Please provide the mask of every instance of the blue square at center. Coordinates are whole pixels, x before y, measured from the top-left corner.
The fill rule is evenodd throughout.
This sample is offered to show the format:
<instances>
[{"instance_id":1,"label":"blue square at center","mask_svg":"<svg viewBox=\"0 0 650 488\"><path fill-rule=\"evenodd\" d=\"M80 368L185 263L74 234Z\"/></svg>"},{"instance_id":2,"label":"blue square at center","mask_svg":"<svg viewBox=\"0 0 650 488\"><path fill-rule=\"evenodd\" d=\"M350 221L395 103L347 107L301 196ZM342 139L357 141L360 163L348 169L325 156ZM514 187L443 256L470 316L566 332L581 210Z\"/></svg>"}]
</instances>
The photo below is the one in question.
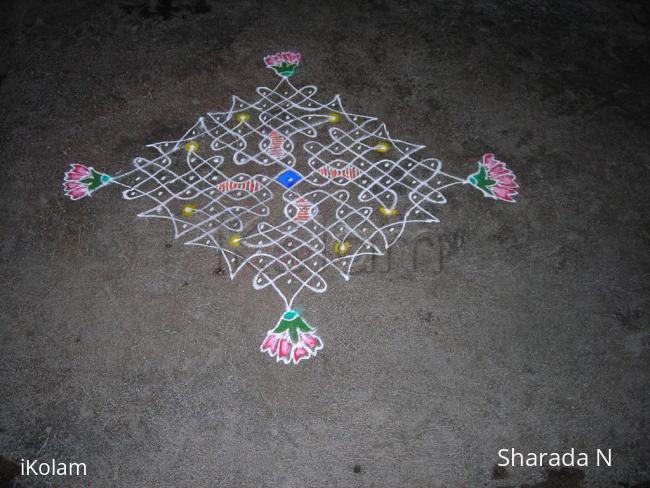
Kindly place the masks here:
<instances>
[{"instance_id":1,"label":"blue square at center","mask_svg":"<svg viewBox=\"0 0 650 488\"><path fill-rule=\"evenodd\" d=\"M289 189L303 179L303 176L296 172L290 169L288 169L276 176L276 180L287 188Z\"/></svg>"}]
</instances>

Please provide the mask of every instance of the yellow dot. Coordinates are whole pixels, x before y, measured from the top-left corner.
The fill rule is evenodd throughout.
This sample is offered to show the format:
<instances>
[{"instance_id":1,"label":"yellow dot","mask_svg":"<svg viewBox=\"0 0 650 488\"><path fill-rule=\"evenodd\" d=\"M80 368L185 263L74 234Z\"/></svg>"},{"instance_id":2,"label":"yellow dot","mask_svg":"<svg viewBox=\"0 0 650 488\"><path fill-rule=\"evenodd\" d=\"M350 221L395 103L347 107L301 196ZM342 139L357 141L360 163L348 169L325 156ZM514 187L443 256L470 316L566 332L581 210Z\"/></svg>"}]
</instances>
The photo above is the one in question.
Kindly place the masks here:
<instances>
[{"instance_id":1,"label":"yellow dot","mask_svg":"<svg viewBox=\"0 0 650 488\"><path fill-rule=\"evenodd\" d=\"M247 113L243 112L241 113L239 113L236 117L237 120L242 123L247 121L250 120L251 116Z\"/></svg>"},{"instance_id":2,"label":"yellow dot","mask_svg":"<svg viewBox=\"0 0 650 488\"><path fill-rule=\"evenodd\" d=\"M340 114L333 112L332 112L328 114L328 116L329 122L334 123L338 123L341 119Z\"/></svg>"},{"instance_id":3,"label":"yellow dot","mask_svg":"<svg viewBox=\"0 0 650 488\"><path fill-rule=\"evenodd\" d=\"M188 204L182 207L182 215L186 217L191 217L197 210L196 205L192 204Z\"/></svg>"},{"instance_id":4,"label":"yellow dot","mask_svg":"<svg viewBox=\"0 0 650 488\"><path fill-rule=\"evenodd\" d=\"M234 234L229 238L228 243L231 247L239 247L240 245L241 238L240 234Z\"/></svg>"},{"instance_id":5,"label":"yellow dot","mask_svg":"<svg viewBox=\"0 0 650 488\"><path fill-rule=\"evenodd\" d=\"M382 153L386 153L387 152L391 149L391 145L389 143L385 142L379 142L375 147L375 151Z\"/></svg>"},{"instance_id":6,"label":"yellow dot","mask_svg":"<svg viewBox=\"0 0 650 488\"><path fill-rule=\"evenodd\" d=\"M185 144L185 150L188 152L195 152L198 150L199 146L197 142L195 141L191 141Z\"/></svg>"},{"instance_id":7,"label":"yellow dot","mask_svg":"<svg viewBox=\"0 0 650 488\"><path fill-rule=\"evenodd\" d=\"M395 208L389 209L385 207L380 207L380 209L379 210L382 215L387 216L393 216L397 214L397 210Z\"/></svg>"},{"instance_id":8,"label":"yellow dot","mask_svg":"<svg viewBox=\"0 0 650 488\"><path fill-rule=\"evenodd\" d=\"M349 250L349 243L345 241L341 241L343 242L336 242L334 246L334 252L337 254L341 255L341 256L346 254Z\"/></svg>"}]
</instances>

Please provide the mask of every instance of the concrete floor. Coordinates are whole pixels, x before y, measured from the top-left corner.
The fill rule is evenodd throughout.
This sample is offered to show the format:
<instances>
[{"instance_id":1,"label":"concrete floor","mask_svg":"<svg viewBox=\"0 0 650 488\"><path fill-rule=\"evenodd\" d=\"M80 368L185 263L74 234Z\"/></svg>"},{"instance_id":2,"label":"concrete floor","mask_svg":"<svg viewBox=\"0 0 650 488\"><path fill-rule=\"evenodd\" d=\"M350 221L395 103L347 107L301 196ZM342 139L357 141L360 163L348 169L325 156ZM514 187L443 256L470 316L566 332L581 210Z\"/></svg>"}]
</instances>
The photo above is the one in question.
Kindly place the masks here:
<instances>
[{"instance_id":1,"label":"concrete floor","mask_svg":"<svg viewBox=\"0 0 650 488\"><path fill-rule=\"evenodd\" d=\"M2 165L0 369L0 486L125 487L647 487L650 482L648 280L650 12L643 2L567 1L323 2L186 1L44 2L24 0L1 3L0 86ZM227 109L231 93L251 98L256 87L276 82L262 63L263 54L285 49L301 50L307 63L296 84L317 84L325 96L340 93L349 109L382 118L395 136L428 146L426 151L462 174L485 152L493 151L515 169L523 186L517 205L497 205L473 192L461 192L440 212L441 224L412 231L426 236L404 240L387 260L359 272L347 283L335 280L326 294L303 296L304 314L326 341L321 356L296 368L279 366L257 351L262 334L275 323L280 305L271 292L253 292L249 277L230 282L213 252L181 245L167 224L134 218L139 208L112 192L74 204L61 193L61 175L70 161L84 161L110 173L125 169L146 144L181 135L205 111ZM614 466L557 471L534 467L495 469L498 449L512 447L524 452L614 449ZM37 458L87 463L87 478L14 477L17 460Z\"/></svg>"}]
</instances>

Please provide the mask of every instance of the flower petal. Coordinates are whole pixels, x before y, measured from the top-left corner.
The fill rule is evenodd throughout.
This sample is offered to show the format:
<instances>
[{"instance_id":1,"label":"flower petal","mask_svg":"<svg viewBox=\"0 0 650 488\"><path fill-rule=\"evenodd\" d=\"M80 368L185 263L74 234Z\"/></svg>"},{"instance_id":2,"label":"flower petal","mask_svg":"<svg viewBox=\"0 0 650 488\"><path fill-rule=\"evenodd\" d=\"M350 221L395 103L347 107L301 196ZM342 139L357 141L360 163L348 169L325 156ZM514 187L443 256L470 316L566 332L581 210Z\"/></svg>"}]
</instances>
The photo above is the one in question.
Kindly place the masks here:
<instances>
[{"instance_id":1,"label":"flower petal","mask_svg":"<svg viewBox=\"0 0 650 488\"><path fill-rule=\"evenodd\" d=\"M284 338L279 341L277 360L283 360L287 365L290 361L291 344L289 340Z\"/></svg>"},{"instance_id":2,"label":"flower petal","mask_svg":"<svg viewBox=\"0 0 650 488\"><path fill-rule=\"evenodd\" d=\"M492 167L495 162L495 157L493 153L487 153L483 155L482 162L489 170Z\"/></svg>"},{"instance_id":3,"label":"flower petal","mask_svg":"<svg viewBox=\"0 0 650 488\"><path fill-rule=\"evenodd\" d=\"M65 179L71 181L79 181L79 180L89 176L91 174L91 170L86 166L81 164L76 163L70 165L71 169L65 174Z\"/></svg>"},{"instance_id":4,"label":"flower petal","mask_svg":"<svg viewBox=\"0 0 650 488\"><path fill-rule=\"evenodd\" d=\"M317 350L322 348L322 343L318 337L312 334L302 334L301 339L302 343L307 347L313 350Z\"/></svg>"},{"instance_id":5,"label":"flower petal","mask_svg":"<svg viewBox=\"0 0 650 488\"><path fill-rule=\"evenodd\" d=\"M261 352L267 352L273 357L276 353L278 347L279 341L279 336L276 334L269 333L264 341L261 346Z\"/></svg>"},{"instance_id":6,"label":"flower petal","mask_svg":"<svg viewBox=\"0 0 650 488\"><path fill-rule=\"evenodd\" d=\"M282 63L282 57L280 53L276 53L278 54L270 55L266 56L264 59L265 62L267 67L273 67L278 65Z\"/></svg>"},{"instance_id":7,"label":"flower petal","mask_svg":"<svg viewBox=\"0 0 650 488\"><path fill-rule=\"evenodd\" d=\"M498 185L502 187L517 188L518 186L519 185L515 182L516 176L512 173L509 174L504 176L503 176L498 179Z\"/></svg>"},{"instance_id":8,"label":"flower petal","mask_svg":"<svg viewBox=\"0 0 650 488\"><path fill-rule=\"evenodd\" d=\"M310 353L308 349L299 346L295 346L293 350L293 360L294 364L298 364L302 359L307 359L310 357Z\"/></svg>"},{"instance_id":9,"label":"flower petal","mask_svg":"<svg viewBox=\"0 0 650 488\"><path fill-rule=\"evenodd\" d=\"M509 189L500 187L496 185L491 188L493 194L495 198L503 201L512 202L516 201L511 197L518 193Z\"/></svg>"},{"instance_id":10,"label":"flower petal","mask_svg":"<svg viewBox=\"0 0 650 488\"><path fill-rule=\"evenodd\" d=\"M65 191L66 195L73 200L77 200L89 195L89 192L88 192L86 187L80 187L82 188L69 189Z\"/></svg>"}]
</instances>

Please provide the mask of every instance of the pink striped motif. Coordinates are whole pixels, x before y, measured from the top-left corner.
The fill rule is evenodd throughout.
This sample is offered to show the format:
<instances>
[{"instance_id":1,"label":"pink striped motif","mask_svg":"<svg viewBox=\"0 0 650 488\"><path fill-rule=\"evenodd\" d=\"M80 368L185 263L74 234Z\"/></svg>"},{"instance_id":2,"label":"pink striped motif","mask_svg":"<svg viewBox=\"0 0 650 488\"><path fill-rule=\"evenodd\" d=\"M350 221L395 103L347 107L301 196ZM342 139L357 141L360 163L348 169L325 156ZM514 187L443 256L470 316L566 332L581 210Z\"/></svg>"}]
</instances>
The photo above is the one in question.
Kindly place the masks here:
<instances>
[{"instance_id":1,"label":"pink striped motif","mask_svg":"<svg viewBox=\"0 0 650 488\"><path fill-rule=\"evenodd\" d=\"M299 197L294 203L298 210L296 214L293 218L293 221L298 222L307 222L313 218L312 211L314 205L309 201L303 197Z\"/></svg>"},{"instance_id":2,"label":"pink striped motif","mask_svg":"<svg viewBox=\"0 0 650 488\"><path fill-rule=\"evenodd\" d=\"M286 140L279 132L274 130L270 134L270 144L268 150L268 152L271 156L279 158L284 156L286 154L283 148L283 144Z\"/></svg>"},{"instance_id":3,"label":"pink striped motif","mask_svg":"<svg viewBox=\"0 0 650 488\"><path fill-rule=\"evenodd\" d=\"M322 175L327 177L334 178L342 177L350 181L356 179L360 175L360 171L358 168L351 166L344 169L338 169L332 168L328 166L322 166L317 172Z\"/></svg>"},{"instance_id":4,"label":"pink striped motif","mask_svg":"<svg viewBox=\"0 0 650 488\"><path fill-rule=\"evenodd\" d=\"M216 187L219 191L226 192L237 190L243 190L248 191L252 193L259 191L262 187L260 183L253 179L243 182L224 181L216 185Z\"/></svg>"}]
</instances>

